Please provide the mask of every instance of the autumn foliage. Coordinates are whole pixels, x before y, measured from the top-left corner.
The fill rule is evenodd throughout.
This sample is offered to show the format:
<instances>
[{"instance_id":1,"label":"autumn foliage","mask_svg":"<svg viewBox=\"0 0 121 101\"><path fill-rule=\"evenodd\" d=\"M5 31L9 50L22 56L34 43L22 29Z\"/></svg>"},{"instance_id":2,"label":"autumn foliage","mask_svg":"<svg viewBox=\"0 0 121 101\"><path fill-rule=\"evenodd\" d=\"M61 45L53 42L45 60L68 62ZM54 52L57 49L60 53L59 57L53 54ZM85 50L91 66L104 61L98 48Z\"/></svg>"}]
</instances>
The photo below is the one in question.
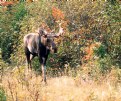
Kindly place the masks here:
<instances>
[{"instance_id":1,"label":"autumn foliage","mask_svg":"<svg viewBox=\"0 0 121 101\"><path fill-rule=\"evenodd\" d=\"M4 2L0 2L0 6L10 6L14 4L14 2L10 1L6 1Z\"/></svg>"},{"instance_id":2,"label":"autumn foliage","mask_svg":"<svg viewBox=\"0 0 121 101\"><path fill-rule=\"evenodd\" d=\"M94 49L99 48L101 43L95 43L97 42L93 43L90 45L88 45L85 49L85 51L86 55L82 58L85 60L89 60L93 59L94 53Z\"/></svg>"},{"instance_id":3,"label":"autumn foliage","mask_svg":"<svg viewBox=\"0 0 121 101\"><path fill-rule=\"evenodd\" d=\"M63 12L59 9L55 7L53 7L52 10L52 15L56 21L60 20L64 20L65 16Z\"/></svg>"}]
</instances>

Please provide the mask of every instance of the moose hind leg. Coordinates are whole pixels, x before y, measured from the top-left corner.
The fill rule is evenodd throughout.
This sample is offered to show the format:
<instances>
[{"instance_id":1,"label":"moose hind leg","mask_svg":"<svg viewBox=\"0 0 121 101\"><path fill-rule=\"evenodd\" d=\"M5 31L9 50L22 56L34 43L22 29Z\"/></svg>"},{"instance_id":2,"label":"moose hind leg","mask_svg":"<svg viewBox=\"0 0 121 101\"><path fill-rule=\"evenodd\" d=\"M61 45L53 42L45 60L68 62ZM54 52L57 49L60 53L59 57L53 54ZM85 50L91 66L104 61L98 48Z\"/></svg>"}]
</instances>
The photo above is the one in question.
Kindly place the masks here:
<instances>
[{"instance_id":1,"label":"moose hind leg","mask_svg":"<svg viewBox=\"0 0 121 101\"><path fill-rule=\"evenodd\" d=\"M29 48L25 48L25 53L27 61L28 67L28 69L31 68L31 62L30 57L30 53L28 49Z\"/></svg>"}]
</instances>

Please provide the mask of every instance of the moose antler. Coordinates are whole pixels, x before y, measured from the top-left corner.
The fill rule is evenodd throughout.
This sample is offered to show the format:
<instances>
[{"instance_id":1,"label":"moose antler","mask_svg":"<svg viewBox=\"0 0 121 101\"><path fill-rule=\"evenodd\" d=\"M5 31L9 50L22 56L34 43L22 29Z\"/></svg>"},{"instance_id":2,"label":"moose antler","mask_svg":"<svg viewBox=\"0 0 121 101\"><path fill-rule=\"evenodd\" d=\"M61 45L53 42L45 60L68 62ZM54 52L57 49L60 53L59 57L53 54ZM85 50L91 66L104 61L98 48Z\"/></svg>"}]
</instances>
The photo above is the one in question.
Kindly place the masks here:
<instances>
[{"instance_id":1,"label":"moose antler","mask_svg":"<svg viewBox=\"0 0 121 101\"><path fill-rule=\"evenodd\" d=\"M50 35L54 37L58 37L62 35L64 31L62 27L61 28L62 23L59 23L59 32L57 33L50 33Z\"/></svg>"},{"instance_id":2,"label":"moose antler","mask_svg":"<svg viewBox=\"0 0 121 101\"><path fill-rule=\"evenodd\" d=\"M55 35L59 36L62 35L64 31L62 27L61 28L62 23L59 23L59 32Z\"/></svg>"},{"instance_id":3,"label":"moose antler","mask_svg":"<svg viewBox=\"0 0 121 101\"><path fill-rule=\"evenodd\" d=\"M62 23L59 23L59 32L58 33L54 33L55 30L52 30L50 33L45 30L46 29L42 27L37 29L36 31L35 29L35 32L40 33L38 34L45 35L51 37L58 37L62 35L64 31L62 27L61 28Z\"/></svg>"}]
</instances>

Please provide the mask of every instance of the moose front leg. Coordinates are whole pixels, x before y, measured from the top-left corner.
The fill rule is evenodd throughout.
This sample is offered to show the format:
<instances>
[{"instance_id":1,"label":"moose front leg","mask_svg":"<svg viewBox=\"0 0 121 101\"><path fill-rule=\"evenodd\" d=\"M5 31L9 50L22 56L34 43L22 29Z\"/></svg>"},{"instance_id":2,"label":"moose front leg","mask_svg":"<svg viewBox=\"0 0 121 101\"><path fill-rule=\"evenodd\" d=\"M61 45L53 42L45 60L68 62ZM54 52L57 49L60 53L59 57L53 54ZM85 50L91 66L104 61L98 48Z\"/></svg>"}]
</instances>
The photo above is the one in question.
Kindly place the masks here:
<instances>
[{"instance_id":1,"label":"moose front leg","mask_svg":"<svg viewBox=\"0 0 121 101\"><path fill-rule=\"evenodd\" d=\"M42 69L42 82L44 79L45 84L46 82L46 67L43 63L41 67Z\"/></svg>"},{"instance_id":2,"label":"moose front leg","mask_svg":"<svg viewBox=\"0 0 121 101\"><path fill-rule=\"evenodd\" d=\"M41 63L42 75L42 82L43 80L46 84L46 65L45 67L46 62L46 58L42 57L39 57L40 63Z\"/></svg>"}]
</instances>

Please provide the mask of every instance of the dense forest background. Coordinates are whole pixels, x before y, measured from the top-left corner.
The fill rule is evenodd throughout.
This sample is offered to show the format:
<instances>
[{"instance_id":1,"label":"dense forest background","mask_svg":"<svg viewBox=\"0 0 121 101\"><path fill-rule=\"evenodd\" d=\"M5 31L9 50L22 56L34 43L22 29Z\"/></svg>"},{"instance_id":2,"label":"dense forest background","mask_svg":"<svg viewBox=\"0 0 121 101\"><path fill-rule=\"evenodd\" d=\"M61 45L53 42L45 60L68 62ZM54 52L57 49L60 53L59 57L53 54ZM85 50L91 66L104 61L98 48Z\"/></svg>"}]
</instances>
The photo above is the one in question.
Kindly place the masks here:
<instances>
[{"instance_id":1,"label":"dense forest background","mask_svg":"<svg viewBox=\"0 0 121 101\"><path fill-rule=\"evenodd\" d=\"M23 42L23 36L31 32L36 32L34 31L43 25L46 30L50 31L55 30L53 31L57 32L59 28L58 23L62 22L62 26L64 29L64 34L60 37L55 40L58 46L58 54L50 54L49 58L47 62L47 73L48 77L68 76L75 78L79 82L80 78L85 80L85 79L89 78L94 81L99 81L98 82L102 80L108 76L108 80L110 80L115 86L121 83L121 1L119 0L86 0L42 0L31 2L33 1L12 1L11 5L7 4L8 6L0 5L0 63L1 83L2 85L7 73L10 73L17 68L19 68L18 73L19 75L23 73L24 68L26 68L26 61L24 53ZM7 81L10 92L9 93L6 91L7 87L1 86L0 96L1 100L0 101L13 101L17 98L13 95L15 93L10 86L11 82ZM41 71L39 61L38 63L38 58L35 58L32 64L36 73L39 75ZM114 101L115 98L118 101L121 97L117 96L114 98L106 98L106 100L83 100L86 101ZM22 101L40 101L38 97L37 100L19 100ZM88 95L89 99L92 99L94 94L91 93L91 97ZM48 100L40 100L43 101L51 101L46 98ZM67 100L70 101L79 101L77 100ZM56 99L52 101L57 101ZM67 101L66 99L62 101Z\"/></svg>"}]
</instances>

